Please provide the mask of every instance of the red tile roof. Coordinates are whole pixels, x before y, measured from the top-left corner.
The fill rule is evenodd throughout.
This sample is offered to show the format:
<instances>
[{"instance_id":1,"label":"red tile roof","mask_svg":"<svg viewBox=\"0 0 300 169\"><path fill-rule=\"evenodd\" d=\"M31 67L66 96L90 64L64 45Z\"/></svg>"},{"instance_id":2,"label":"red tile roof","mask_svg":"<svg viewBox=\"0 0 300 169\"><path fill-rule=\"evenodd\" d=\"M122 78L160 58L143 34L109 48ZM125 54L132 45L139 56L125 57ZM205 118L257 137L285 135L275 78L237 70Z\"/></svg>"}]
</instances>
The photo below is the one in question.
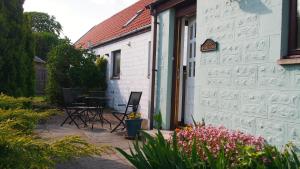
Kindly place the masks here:
<instances>
[{"instance_id":1,"label":"red tile roof","mask_svg":"<svg viewBox=\"0 0 300 169\"><path fill-rule=\"evenodd\" d=\"M106 42L115 38L123 36L140 28L151 25L151 19L150 10L145 8L146 6L155 1L156 0L139 0L138 2L116 14L108 19L97 25L92 28L75 43L76 47L79 47L88 48L88 43L89 43L93 46ZM141 10L143 10L137 18L136 18L129 24L125 27L124 26L127 22L131 20L137 13L137 12Z\"/></svg>"}]
</instances>

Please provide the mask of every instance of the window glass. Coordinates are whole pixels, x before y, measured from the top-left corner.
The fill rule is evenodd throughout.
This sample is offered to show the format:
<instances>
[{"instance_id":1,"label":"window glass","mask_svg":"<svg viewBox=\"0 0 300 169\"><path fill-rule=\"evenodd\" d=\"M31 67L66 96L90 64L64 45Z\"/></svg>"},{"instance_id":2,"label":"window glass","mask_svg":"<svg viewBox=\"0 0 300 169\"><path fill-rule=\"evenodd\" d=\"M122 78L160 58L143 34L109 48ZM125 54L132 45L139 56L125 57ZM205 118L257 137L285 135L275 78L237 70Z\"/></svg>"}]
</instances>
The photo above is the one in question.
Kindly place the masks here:
<instances>
[{"instance_id":1,"label":"window glass","mask_svg":"<svg viewBox=\"0 0 300 169\"><path fill-rule=\"evenodd\" d=\"M298 0L297 1L297 49L300 49L300 1Z\"/></svg>"},{"instance_id":2,"label":"window glass","mask_svg":"<svg viewBox=\"0 0 300 169\"><path fill-rule=\"evenodd\" d=\"M120 77L120 60L121 52L119 49L118 51L114 51L113 54L113 77Z\"/></svg>"},{"instance_id":3,"label":"window glass","mask_svg":"<svg viewBox=\"0 0 300 169\"><path fill-rule=\"evenodd\" d=\"M192 75L192 62L189 62L189 72L188 73L190 78Z\"/></svg>"},{"instance_id":4,"label":"window glass","mask_svg":"<svg viewBox=\"0 0 300 169\"><path fill-rule=\"evenodd\" d=\"M194 60L193 65L193 77L195 77L195 72L196 62Z\"/></svg>"}]
</instances>

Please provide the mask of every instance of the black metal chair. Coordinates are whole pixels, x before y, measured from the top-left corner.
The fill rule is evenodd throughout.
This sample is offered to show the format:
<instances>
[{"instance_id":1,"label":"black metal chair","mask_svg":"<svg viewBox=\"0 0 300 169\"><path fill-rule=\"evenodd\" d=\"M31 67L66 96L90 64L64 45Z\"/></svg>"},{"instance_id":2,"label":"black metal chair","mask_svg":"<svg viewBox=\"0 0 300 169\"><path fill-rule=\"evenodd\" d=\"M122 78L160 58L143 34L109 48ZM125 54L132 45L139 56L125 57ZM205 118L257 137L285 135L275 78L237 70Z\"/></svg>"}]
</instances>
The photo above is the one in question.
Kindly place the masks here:
<instances>
[{"instance_id":1,"label":"black metal chair","mask_svg":"<svg viewBox=\"0 0 300 169\"><path fill-rule=\"evenodd\" d=\"M76 102L78 94L78 93L71 88L64 88L62 89L63 93L63 102L64 100L63 108L67 115L67 116L60 126L63 126L70 118L70 120L69 124L74 123L79 129L79 125L76 121L76 119L78 119L86 126L87 126L86 122L83 118L83 113L86 108L84 105L84 103Z\"/></svg>"},{"instance_id":2,"label":"black metal chair","mask_svg":"<svg viewBox=\"0 0 300 169\"><path fill-rule=\"evenodd\" d=\"M131 108L132 111L137 111L139 106L140 101L142 94L142 92L131 92L127 105L125 104L120 104L117 106L121 106L126 107L124 112L114 111L113 110L112 114L119 122L117 126L111 131L111 133L115 131L122 125L123 125L123 129L127 128L126 127L124 120L127 118L128 118L128 114ZM121 117L117 116L120 115L121 115Z\"/></svg>"}]
</instances>

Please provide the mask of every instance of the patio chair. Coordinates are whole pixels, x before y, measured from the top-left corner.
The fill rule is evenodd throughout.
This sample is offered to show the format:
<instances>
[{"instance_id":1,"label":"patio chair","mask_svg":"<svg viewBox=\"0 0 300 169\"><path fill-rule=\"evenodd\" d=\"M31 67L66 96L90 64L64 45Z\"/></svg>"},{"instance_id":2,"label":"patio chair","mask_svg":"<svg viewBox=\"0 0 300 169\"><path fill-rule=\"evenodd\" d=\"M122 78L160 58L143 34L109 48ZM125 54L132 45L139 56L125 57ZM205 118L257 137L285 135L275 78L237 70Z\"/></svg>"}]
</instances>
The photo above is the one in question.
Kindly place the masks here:
<instances>
[{"instance_id":1,"label":"patio chair","mask_svg":"<svg viewBox=\"0 0 300 169\"><path fill-rule=\"evenodd\" d=\"M128 114L130 109L133 111L137 111L139 106L139 104L142 94L142 92L131 92L129 99L127 104L120 104L117 106L121 106L126 107L124 112L114 111L113 110L112 115L118 120L118 124L111 132L111 133L115 131L122 125L123 125L123 129L127 128L126 127L124 120L127 118L128 118ZM121 115L121 117L117 116L120 115Z\"/></svg>"},{"instance_id":2,"label":"patio chair","mask_svg":"<svg viewBox=\"0 0 300 169\"><path fill-rule=\"evenodd\" d=\"M83 113L85 109L84 103L82 103L76 102L77 96L78 93L76 92L71 88L63 88L63 99L64 103L63 104L63 108L67 116L60 126L63 126L70 118L70 120L69 124L74 123L79 129L79 126L77 122L76 123L76 119L79 119L86 127L87 125L85 120L83 120Z\"/></svg>"}]
</instances>

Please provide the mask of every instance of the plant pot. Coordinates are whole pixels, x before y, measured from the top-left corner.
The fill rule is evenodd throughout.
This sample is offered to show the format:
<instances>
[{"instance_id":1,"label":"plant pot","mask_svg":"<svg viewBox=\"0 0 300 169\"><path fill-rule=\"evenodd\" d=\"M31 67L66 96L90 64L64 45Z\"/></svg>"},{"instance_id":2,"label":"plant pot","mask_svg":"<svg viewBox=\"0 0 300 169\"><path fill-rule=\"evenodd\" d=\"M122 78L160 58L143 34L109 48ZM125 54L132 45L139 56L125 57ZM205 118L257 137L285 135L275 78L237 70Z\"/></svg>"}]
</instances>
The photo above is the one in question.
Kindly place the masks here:
<instances>
[{"instance_id":1,"label":"plant pot","mask_svg":"<svg viewBox=\"0 0 300 169\"><path fill-rule=\"evenodd\" d=\"M140 129L141 129L142 119L132 119L134 120L129 119L127 120L125 120L125 122L127 130L127 137L130 139L135 139L138 134Z\"/></svg>"}]
</instances>

